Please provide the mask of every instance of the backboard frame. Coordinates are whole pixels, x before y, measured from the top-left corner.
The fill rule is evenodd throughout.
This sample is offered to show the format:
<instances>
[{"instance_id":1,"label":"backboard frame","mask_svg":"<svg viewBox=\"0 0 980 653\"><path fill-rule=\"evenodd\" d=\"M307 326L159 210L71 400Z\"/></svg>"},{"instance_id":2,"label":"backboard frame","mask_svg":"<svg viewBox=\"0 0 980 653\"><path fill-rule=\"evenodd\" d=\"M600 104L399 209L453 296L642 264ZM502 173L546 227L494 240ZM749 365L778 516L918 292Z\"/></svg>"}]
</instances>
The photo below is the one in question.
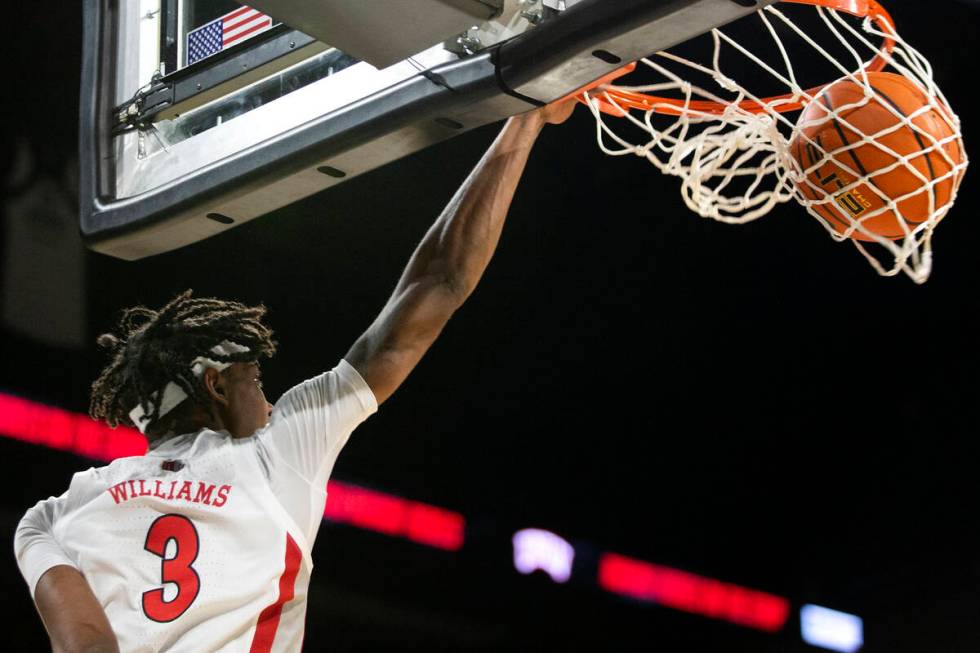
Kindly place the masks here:
<instances>
[{"instance_id":1,"label":"backboard frame","mask_svg":"<svg viewBox=\"0 0 980 653\"><path fill-rule=\"evenodd\" d=\"M632 60L683 41L751 13L776 0L762 0L750 7L742 0L582 0L555 17L514 38L472 55L446 59L363 97L190 172L128 197L117 196L114 175L119 148L114 147L111 119L116 82L111 63L118 0L85 0L80 143L80 227L84 240L93 250L130 260L165 252L216 234L411 153L480 126L515 115L560 98Z\"/></svg>"}]
</instances>

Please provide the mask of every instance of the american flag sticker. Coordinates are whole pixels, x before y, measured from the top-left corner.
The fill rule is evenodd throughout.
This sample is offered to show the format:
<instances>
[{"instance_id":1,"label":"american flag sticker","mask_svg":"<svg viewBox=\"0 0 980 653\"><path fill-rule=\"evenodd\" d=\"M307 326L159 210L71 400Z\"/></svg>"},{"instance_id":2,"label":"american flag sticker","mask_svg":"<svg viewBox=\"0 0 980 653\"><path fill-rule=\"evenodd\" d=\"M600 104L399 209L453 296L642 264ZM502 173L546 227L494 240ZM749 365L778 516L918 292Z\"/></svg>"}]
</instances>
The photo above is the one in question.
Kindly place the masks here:
<instances>
[{"instance_id":1,"label":"american flag sticker","mask_svg":"<svg viewBox=\"0 0 980 653\"><path fill-rule=\"evenodd\" d=\"M247 6L243 6L187 33L187 64L189 65L219 52L226 48L248 39L272 27L274 23L271 17Z\"/></svg>"}]
</instances>

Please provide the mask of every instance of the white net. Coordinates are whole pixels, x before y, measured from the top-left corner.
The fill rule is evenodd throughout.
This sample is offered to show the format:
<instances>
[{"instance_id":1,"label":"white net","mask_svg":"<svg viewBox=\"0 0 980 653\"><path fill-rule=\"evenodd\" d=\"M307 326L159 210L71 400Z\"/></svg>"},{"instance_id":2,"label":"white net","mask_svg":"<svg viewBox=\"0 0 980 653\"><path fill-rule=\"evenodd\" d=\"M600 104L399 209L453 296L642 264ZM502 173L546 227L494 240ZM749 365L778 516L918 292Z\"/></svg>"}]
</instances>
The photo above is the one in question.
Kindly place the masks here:
<instances>
[{"instance_id":1,"label":"white net","mask_svg":"<svg viewBox=\"0 0 980 653\"><path fill-rule=\"evenodd\" d=\"M731 26L751 48L726 33L730 28L712 30L702 51L704 63L678 53L660 52L642 60L644 74L655 76L655 82L636 86L603 85L582 95L596 118L599 147L610 156L635 155L646 159L662 172L682 179L681 193L688 207L701 216L728 223L744 223L768 214L776 205L795 199L838 241L851 241L880 274L890 277L903 271L919 284L927 280L931 269L931 239L934 228L951 208L968 162L962 142L960 122L934 81L930 63L895 32L889 17L873 2L868 3L869 16L860 18L825 7L791 7L808 15L791 17L785 1L756 12L759 21L746 30L742 21ZM823 78L811 79L818 62ZM836 79L833 85L806 87Z\"/></svg>"}]
</instances>

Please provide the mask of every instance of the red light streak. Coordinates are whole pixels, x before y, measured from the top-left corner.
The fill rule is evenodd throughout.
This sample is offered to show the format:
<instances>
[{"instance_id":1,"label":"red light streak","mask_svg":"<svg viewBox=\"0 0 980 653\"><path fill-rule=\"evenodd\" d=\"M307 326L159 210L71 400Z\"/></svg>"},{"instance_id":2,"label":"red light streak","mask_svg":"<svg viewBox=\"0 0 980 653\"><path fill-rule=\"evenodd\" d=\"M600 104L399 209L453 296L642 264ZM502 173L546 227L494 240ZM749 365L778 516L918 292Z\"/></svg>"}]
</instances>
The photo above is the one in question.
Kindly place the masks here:
<instances>
[{"instance_id":1,"label":"red light streak","mask_svg":"<svg viewBox=\"0 0 980 653\"><path fill-rule=\"evenodd\" d=\"M60 450L73 452L92 459L108 462L117 458L145 454L147 447L146 439L135 429L124 427L114 429L93 420L86 415L72 412L5 394L0 393L0 433L11 438Z\"/></svg>"},{"instance_id":2,"label":"red light streak","mask_svg":"<svg viewBox=\"0 0 980 653\"><path fill-rule=\"evenodd\" d=\"M785 598L675 569L642 561L611 553L604 553L600 558L598 574L599 585L608 591L643 601L648 601L676 609L769 632L776 632L784 626L789 614L790 602Z\"/></svg>"},{"instance_id":3,"label":"red light streak","mask_svg":"<svg viewBox=\"0 0 980 653\"><path fill-rule=\"evenodd\" d=\"M460 550L464 539L465 519L461 514L419 502L401 498L337 481L328 481L328 499L324 515L329 520L350 524L394 536L402 537L421 544L452 551Z\"/></svg>"}]
</instances>

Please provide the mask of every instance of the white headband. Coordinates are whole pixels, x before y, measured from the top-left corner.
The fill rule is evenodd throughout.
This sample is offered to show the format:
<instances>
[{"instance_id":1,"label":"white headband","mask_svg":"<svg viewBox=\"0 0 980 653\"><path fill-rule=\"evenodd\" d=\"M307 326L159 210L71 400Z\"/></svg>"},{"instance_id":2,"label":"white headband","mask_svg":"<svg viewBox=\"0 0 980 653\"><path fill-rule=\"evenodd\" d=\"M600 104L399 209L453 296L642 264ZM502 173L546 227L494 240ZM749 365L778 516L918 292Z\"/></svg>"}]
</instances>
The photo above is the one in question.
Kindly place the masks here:
<instances>
[{"instance_id":1,"label":"white headband","mask_svg":"<svg viewBox=\"0 0 980 653\"><path fill-rule=\"evenodd\" d=\"M162 391L157 419L161 418L172 410L188 396L185 391L173 382L168 382ZM199 356L192 361L191 369L193 374L198 378L202 377L205 369L210 368L215 369L220 372L230 367L231 363L216 361L207 357ZM250 351L248 347L229 341L223 341L222 343L213 347L211 353L221 356ZM149 417L140 404L129 412L129 417L143 435L150 422ZM151 397L151 402L155 402L159 393L154 393Z\"/></svg>"}]
</instances>

